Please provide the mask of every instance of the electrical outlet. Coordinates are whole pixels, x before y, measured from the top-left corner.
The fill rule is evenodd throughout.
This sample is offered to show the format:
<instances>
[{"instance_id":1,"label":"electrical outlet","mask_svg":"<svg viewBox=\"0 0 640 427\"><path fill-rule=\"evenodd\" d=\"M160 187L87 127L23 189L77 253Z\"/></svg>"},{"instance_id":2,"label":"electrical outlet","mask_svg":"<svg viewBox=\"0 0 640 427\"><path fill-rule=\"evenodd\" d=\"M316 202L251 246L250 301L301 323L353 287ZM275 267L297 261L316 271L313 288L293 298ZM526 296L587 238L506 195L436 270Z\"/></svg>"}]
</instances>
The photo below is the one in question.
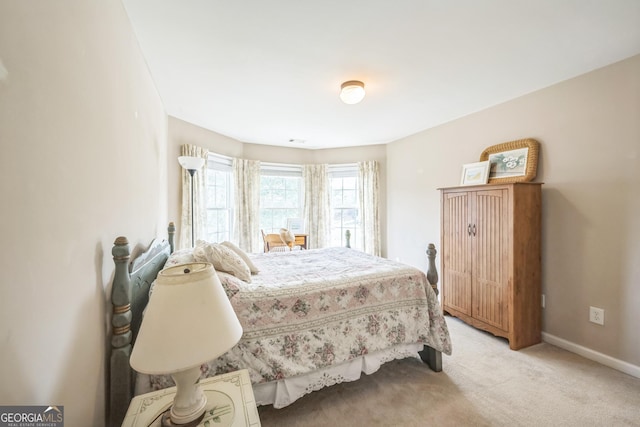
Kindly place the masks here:
<instances>
[{"instance_id":1,"label":"electrical outlet","mask_svg":"<svg viewBox=\"0 0 640 427\"><path fill-rule=\"evenodd\" d=\"M589 317L589 321L600 325L604 325L604 309L599 308L591 306L590 308Z\"/></svg>"}]
</instances>

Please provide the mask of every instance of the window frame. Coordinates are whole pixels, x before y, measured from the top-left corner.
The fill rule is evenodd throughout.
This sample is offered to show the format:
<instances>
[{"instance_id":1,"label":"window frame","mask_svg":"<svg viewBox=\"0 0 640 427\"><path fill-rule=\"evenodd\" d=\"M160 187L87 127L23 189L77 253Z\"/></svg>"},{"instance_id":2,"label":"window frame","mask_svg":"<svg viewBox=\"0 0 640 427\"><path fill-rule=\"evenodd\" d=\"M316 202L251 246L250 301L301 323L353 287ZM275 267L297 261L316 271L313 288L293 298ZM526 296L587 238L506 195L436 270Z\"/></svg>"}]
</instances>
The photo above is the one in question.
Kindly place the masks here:
<instances>
[{"instance_id":1,"label":"window frame","mask_svg":"<svg viewBox=\"0 0 640 427\"><path fill-rule=\"evenodd\" d=\"M277 163L261 162L260 167L260 175L261 179L260 186L259 227L266 233L278 233L280 228L286 228L286 223L279 225L274 225L272 220L270 227L262 221L265 210L275 211L278 210L291 210L295 209L299 213L292 215L284 215L288 218L302 218L304 214L304 200L305 194L303 174L303 165ZM290 207L277 208L273 207L263 207L263 177L282 177L287 178L294 177L299 179L297 188L298 200L298 206L294 208ZM287 189L285 187L285 198Z\"/></svg>"},{"instance_id":2,"label":"window frame","mask_svg":"<svg viewBox=\"0 0 640 427\"><path fill-rule=\"evenodd\" d=\"M235 194L233 180L233 158L215 153L209 153L207 157L206 168L207 166L205 185L207 194L211 185L209 181L209 171L215 171L222 172L227 174L226 193L226 207L220 208L216 206L213 207L208 204L208 194L205 199L206 209L205 235L207 241L218 241L232 240L233 236L233 232L235 208L234 199ZM209 216L210 211L227 211L227 230L223 232L217 231L209 232L210 225ZM222 232L224 237L219 237Z\"/></svg>"},{"instance_id":3,"label":"window frame","mask_svg":"<svg viewBox=\"0 0 640 427\"><path fill-rule=\"evenodd\" d=\"M341 246L346 246L345 230L349 230L351 234L349 243L351 248L362 250L363 239L361 237L363 232L362 225L362 215L360 203L360 193L362 190L361 186L359 168L357 163L349 163L345 164L339 164L329 165L328 170L331 194L330 199L331 222L330 227L330 239L331 243L339 241ZM355 205L338 207L334 206L334 196L333 198L334 185L333 180L342 178L355 178L356 186ZM337 209L343 210L350 209L357 209L356 223L355 227L346 227L341 224L340 227L335 227L334 217ZM339 233L338 237L335 233ZM340 215L341 219L344 216Z\"/></svg>"}]
</instances>

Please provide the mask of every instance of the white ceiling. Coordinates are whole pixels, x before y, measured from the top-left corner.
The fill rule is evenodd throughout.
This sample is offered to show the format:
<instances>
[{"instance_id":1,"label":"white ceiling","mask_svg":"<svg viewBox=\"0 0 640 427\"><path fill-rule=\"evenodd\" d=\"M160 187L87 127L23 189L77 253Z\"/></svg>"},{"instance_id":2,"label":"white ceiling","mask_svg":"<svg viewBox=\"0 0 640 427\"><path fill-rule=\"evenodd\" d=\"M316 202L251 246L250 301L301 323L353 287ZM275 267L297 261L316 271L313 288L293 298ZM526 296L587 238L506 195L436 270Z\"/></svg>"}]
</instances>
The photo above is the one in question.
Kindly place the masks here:
<instances>
[{"instance_id":1,"label":"white ceiling","mask_svg":"<svg viewBox=\"0 0 640 427\"><path fill-rule=\"evenodd\" d=\"M225 0L123 0L141 47L168 114L244 142L314 149L387 143L640 53L640 0ZM344 105L338 98L340 83L353 79L365 81L367 96L359 105Z\"/></svg>"}]
</instances>

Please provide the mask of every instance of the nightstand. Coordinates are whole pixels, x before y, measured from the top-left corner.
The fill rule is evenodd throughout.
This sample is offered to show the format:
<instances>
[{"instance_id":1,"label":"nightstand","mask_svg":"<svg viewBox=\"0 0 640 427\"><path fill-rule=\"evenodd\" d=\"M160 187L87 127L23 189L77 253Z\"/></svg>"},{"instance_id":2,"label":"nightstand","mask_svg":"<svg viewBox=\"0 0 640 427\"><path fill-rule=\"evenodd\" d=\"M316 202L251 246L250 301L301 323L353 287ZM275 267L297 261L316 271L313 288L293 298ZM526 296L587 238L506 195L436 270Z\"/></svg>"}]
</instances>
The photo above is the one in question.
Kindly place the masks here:
<instances>
[{"instance_id":1,"label":"nightstand","mask_svg":"<svg viewBox=\"0 0 640 427\"><path fill-rule=\"evenodd\" d=\"M234 427L248 426L257 427L261 425L248 372L246 369L201 380L200 385L208 400L204 418L199 426ZM146 427L150 426L157 427L161 426L161 414L170 408L176 391L176 387L173 387L133 397L121 427Z\"/></svg>"},{"instance_id":2,"label":"nightstand","mask_svg":"<svg viewBox=\"0 0 640 427\"><path fill-rule=\"evenodd\" d=\"M297 245L304 249L308 249L308 234L295 234L295 245Z\"/></svg>"}]
</instances>

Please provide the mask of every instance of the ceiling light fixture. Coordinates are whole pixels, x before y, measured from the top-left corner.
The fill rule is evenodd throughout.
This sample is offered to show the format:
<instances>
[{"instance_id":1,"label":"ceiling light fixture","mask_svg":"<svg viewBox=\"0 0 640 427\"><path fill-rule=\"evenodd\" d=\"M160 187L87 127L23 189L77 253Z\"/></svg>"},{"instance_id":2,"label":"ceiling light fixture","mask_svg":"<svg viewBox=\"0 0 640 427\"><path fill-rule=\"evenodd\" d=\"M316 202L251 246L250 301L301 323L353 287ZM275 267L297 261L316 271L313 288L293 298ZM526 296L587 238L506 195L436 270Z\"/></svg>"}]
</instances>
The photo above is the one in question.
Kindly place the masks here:
<instances>
[{"instance_id":1,"label":"ceiling light fixture","mask_svg":"<svg viewBox=\"0 0 640 427\"><path fill-rule=\"evenodd\" d=\"M343 82L341 86L340 98L344 103L349 104L356 104L360 102L365 97L364 83L356 80Z\"/></svg>"}]
</instances>

